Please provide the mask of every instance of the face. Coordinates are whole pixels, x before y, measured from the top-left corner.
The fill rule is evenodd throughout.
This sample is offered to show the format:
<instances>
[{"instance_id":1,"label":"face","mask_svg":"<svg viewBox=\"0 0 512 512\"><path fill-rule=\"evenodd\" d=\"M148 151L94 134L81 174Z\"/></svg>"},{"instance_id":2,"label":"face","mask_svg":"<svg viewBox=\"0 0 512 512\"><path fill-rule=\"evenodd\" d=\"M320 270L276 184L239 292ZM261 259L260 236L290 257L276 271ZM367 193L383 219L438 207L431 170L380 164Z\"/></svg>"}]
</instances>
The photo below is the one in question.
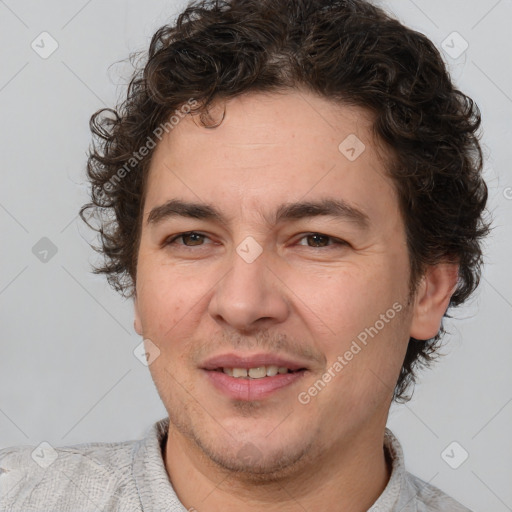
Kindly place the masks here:
<instances>
[{"instance_id":1,"label":"face","mask_svg":"<svg viewBox=\"0 0 512 512\"><path fill-rule=\"evenodd\" d=\"M161 351L149 368L175 432L208 458L225 468L266 474L314 460L327 460L334 450L383 429L393 391L409 338L414 309L409 306L409 265L404 228L394 187L387 175L371 134L371 118L363 109L337 105L308 93L299 91L279 94L253 93L225 102L226 116L218 128L206 129L188 115L157 145L151 163L144 209L136 282L135 328L149 343L148 351ZM238 377L250 368L249 377Z\"/></svg>"}]
</instances>

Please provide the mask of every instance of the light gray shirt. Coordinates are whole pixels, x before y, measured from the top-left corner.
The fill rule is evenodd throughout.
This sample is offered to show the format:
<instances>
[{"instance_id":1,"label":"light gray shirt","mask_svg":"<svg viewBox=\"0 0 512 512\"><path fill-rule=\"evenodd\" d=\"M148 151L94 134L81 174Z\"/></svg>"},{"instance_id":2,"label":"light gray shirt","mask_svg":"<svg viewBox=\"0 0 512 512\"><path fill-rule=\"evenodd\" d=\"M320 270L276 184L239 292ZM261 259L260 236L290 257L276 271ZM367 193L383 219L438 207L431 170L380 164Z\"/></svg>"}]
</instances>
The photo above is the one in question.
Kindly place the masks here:
<instances>
[{"instance_id":1,"label":"light gray shirt","mask_svg":"<svg viewBox=\"0 0 512 512\"><path fill-rule=\"evenodd\" d=\"M0 450L0 511L4 512L78 512L100 511L107 512L186 512L187 510L178 498L166 472L163 456L169 422L169 418L164 418L152 425L142 440L111 443L88 443L53 448L49 445L11 447ZM392 463L391 477L384 491L368 512L471 512L433 486L406 472L401 446L389 429L385 430L385 449Z\"/></svg>"}]
</instances>

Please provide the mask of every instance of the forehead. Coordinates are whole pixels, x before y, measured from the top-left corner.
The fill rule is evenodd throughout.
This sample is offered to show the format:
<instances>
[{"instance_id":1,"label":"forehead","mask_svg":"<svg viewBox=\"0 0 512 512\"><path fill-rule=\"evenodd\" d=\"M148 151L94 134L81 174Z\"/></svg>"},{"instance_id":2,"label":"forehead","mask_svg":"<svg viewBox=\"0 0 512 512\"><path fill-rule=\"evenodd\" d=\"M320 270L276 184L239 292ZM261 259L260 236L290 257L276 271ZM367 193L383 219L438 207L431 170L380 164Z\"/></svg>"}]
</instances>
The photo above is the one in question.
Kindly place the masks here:
<instances>
[{"instance_id":1,"label":"forehead","mask_svg":"<svg viewBox=\"0 0 512 512\"><path fill-rule=\"evenodd\" d=\"M275 209L285 203L321 199L328 197L342 200L361 210L371 218L398 207L393 184L385 172L383 162L372 135L372 120L370 114L361 108L337 104L303 91L270 94L252 93L216 104L211 114L214 120L221 118L225 108L224 120L218 127L210 129L201 126L197 117L185 116L159 143L152 157L146 194L145 221L154 207L174 198L186 199L195 203L217 203L227 217L261 219L275 218Z\"/></svg>"}]
</instances>

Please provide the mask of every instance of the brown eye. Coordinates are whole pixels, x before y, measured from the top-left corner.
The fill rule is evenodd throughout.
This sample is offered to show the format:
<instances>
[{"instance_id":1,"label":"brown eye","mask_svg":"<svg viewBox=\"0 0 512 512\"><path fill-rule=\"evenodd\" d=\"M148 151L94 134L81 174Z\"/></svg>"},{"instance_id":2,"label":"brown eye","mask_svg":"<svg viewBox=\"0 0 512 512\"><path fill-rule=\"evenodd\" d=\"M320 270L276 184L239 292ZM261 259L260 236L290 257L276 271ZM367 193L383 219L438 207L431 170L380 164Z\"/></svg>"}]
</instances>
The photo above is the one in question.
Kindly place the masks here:
<instances>
[{"instance_id":1,"label":"brown eye","mask_svg":"<svg viewBox=\"0 0 512 512\"><path fill-rule=\"evenodd\" d=\"M165 245L180 245L188 247L200 246L206 237L206 236L196 232L185 232L187 233L182 233L172 237L165 242ZM176 243L176 241L181 239L182 243Z\"/></svg>"},{"instance_id":2,"label":"brown eye","mask_svg":"<svg viewBox=\"0 0 512 512\"><path fill-rule=\"evenodd\" d=\"M298 244L301 245L306 245L313 248L320 248L333 246L340 245L348 245L344 240L336 239L330 236L319 233L311 233L303 236L300 240L307 240L307 244Z\"/></svg>"},{"instance_id":3,"label":"brown eye","mask_svg":"<svg viewBox=\"0 0 512 512\"><path fill-rule=\"evenodd\" d=\"M181 236L182 240L185 241L187 240L191 242L191 244L189 244L185 242L185 245L190 245L194 246L196 245L200 245L204 238L204 235L203 235L196 233L188 233Z\"/></svg>"},{"instance_id":4,"label":"brown eye","mask_svg":"<svg viewBox=\"0 0 512 512\"><path fill-rule=\"evenodd\" d=\"M313 241L314 246L317 247L322 247L327 246L329 241L329 237L324 235L318 234L311 234L313 235L308 235L307 238L309 241Z\"/></svg>"}]
</instances>

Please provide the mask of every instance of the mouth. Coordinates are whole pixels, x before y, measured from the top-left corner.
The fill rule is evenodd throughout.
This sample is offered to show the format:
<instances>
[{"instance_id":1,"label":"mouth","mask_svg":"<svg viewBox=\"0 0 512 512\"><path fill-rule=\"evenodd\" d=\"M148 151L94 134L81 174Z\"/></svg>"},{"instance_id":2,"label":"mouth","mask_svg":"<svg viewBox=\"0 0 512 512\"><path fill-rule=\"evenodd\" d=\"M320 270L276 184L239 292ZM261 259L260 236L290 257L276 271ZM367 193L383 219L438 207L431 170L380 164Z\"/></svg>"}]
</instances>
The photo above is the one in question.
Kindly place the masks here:
<instances>
[{"instance_id":1,"label":"mouth","mask_svg":"<svg viewBox=\"0 0 512 512\"><path fill-rule=\"evenodd\" d=\"M223 395L235 400L244 400L248 401L261 400L290 386L302 378L309 371L308 367L301 362L269 354L262 354L247 356L232 354L228 354L211 358L200 368L205 374L210 384Z\"/></svg>"},{"instance_id":2,"label":"mouth","mask_svg":"<svg viewBox=\"0 0 512 512\"><path fill-rule=\"evenodd\" d=\"M250 368L230 368L228 367L218 368L212 371L218 371L235 378L255 379L259 379L267 377L273 377L279 374L280 375L298 372L305 370L305 367L297 370L292 370L286 367L279 367L275 365L270 365L268 366L262 366Z\"/></svg>"}]
</instances>

